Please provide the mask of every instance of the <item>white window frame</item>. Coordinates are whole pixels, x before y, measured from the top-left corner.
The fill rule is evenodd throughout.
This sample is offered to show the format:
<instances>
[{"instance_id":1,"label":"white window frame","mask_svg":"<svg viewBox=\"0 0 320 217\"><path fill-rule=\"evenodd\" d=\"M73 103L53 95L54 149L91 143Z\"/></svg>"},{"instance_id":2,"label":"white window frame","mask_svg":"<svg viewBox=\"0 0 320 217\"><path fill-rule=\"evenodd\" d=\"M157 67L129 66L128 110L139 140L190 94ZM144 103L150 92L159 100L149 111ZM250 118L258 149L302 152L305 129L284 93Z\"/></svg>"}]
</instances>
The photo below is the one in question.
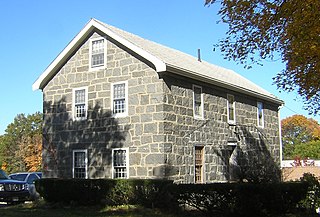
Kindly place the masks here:
<instances>
[{"instance_id":1,"label":"white window frame","mask_svg":"<svg viewBox=\"0 0 320 217\"><path fill-rule=\"evenodd\" d=\"M127 148L113 148L112 151L112 172L111 170L112 175L112 179L116 178L115 177L115 173L114 160L114 152L117 151L126 151L126 167L125 165L126 171L126 177L122 179L129 179L129 149Z\"/></svg>"},{"instance_id":2,"label":"white window frame","mask_svg":"<svg viewBox=\"0 0 320 217\"><path fill-rule=\"evenodd\" d=\"M72 165L72 177L75 178L75 153L83 153L84 151L85 155L85 179L89 178L88 177L88 154L86 149L75 149L74 151L73 149Z\"/></svg>"},{"instance_id":3,"label":"white window frame","mask_svg":"<svg viewBox=\"0 0 320 217\"><path fill-rule=\"evenodd\" d=\"M193 95L193 110L194 118L197 119L203 119L204 117L204 104L203 106L204 102L203 97L202 87L197 85L192 85ZM201 102L200 109L200 114L196 114L196 103L195 92L195 88L199 88L201 92L200 98Z\"/></svg>"},{"instance_id":4,"label":"white window frame","mask_svg":"<svg viewBox=\"0 0 320 217\"><path fill-rule=\"evenodd\" d=\"M98 38L93 38L89 40L89 69L90 71L97 70L104 68L105 68L107 60L107 40L103 37L96 37ZM92 53L93 47L92 49L93 45L92 47L93 42L98 41L100 40L103 40L104 50L104 60L103 64L98 65L96 66L92 66Z\"/></svg>"},{"instance_id":5,"label":"white window frame","mask_svg":"<svg viewBox=\"0 0 320 217\"><path fill-rule=\"evenodd\" d=\"M83 120L87 119L88 109L88 87L82 87L78 88L74 88L73 90L72 99L72 114L73 120ZM79 90L85 90L85 107L84 105L85 112L85 116L83 117L76 117L76 110L75 95L76 91L78 91Z\"/></svg>"},{"instance_id":6,"label":"white window frame","mask_svg":"<svg viewBox=\"0 0 320 217\"><path fill-rule=\"evenodd\" d=\"M227 94L227 113L228 123L233 124L237 123L236 122L236 114L235 99L234 95L230 94ZM233 99L233 102L231 106L232 106L233 110L233 120L230 119L230 97L234 98Z\"/></svg>"},{"instance_id":7,"label":"white window frame","mask_svg":"<svg viewBox=\"0 0 320 217\"><path fill-rule=\"evenodd\" d=\"M112 116L115 117L124 117L128 116L128 81L122 81L120 82L112 83L111 86L111 108ZM121 84L125 84L125 107L124 109L126 110L122 113L114 113L114 86L115 86Z\"/></svg>"},{"instance_id":8,"label":"white window frame","mask_svg":"<svg viewBox=\"0 0 320 217\"><path fill-rule=\"evenodd\" d=\"M257 126L263 128L264 128L264 109L263 102L259 101L257 103ZM259 116L260 114L260 107L261 109L261 120ZM260 119L262 123L261 125L260 123Z\"/></svg>"}]
</instances>

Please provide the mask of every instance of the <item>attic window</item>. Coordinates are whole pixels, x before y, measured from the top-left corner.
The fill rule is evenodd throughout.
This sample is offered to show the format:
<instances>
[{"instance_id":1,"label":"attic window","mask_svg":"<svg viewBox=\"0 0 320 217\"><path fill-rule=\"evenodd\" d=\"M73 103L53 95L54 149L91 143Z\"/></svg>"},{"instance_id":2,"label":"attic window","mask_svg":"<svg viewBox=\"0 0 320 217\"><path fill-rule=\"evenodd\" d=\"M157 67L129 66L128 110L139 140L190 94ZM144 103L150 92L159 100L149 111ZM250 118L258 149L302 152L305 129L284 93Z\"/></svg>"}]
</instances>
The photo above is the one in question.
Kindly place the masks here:
<instances>
[{"instance_id":1,"label":"attic window","mask_svg":"<svg viewBox=\"0 0 320 217\"><path fill-rule=\"evenodd\" d=\"M201 86L193 85L193 99L194 113L194 117L197 119L203 119L203 99L202 88Z\"/></svg>"},{"instance_id":2,"label":"attic window","mask_svg":"<svg viewBox=\"0 0 320 217\"><path fill-rule=\"evenodd\" d=\"M263 107L263 103L261 102L257 102L257 119L258 127L262 127L263 129L264 125L264 116Z\"/></svg>"},{"instance_id":3,"label":"attic window","mask_svg":"<svg viewBox=\"0 0 320 217\"><path fill-rule=\"evenodd\" d=\"M105 62L105 40L102 38L97 39L91 40L90 49L90 64L91 68L95 68L99 67L104 66Z\"/></svg>"},{"instance_id":4,"label":"attic window","mask_svg":"<svg viewBox=\"0 0 320 217\"><path fill-rule=\"evenodd\" d=\"M229 94L227 94L227 106L228 110L227 108L228 116L228 123L233 124L236 122L235 119L235 103L234 96Z\"/></svg>"}]
</instances>

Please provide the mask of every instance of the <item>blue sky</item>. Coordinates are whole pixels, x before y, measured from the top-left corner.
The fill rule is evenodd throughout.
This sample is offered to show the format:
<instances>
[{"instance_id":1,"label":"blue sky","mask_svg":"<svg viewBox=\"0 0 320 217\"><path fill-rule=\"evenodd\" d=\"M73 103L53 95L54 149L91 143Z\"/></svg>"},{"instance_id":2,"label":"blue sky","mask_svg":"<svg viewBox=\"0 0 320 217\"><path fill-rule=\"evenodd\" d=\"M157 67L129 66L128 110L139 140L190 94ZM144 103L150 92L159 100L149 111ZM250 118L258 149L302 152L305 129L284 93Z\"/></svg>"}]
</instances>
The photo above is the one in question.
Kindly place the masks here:
<instances>
[{"instance_id":1,"label":"blue sky","mask_svg":"<svg viewBox=\"0 0 320 217\"><path fill-rule=\"evenodd\" d=\"M109 24L167 46L177 49L195 56L197 55L197 49L201 49L201 56L203 60L227 68L232 69L285 101L285 106L281 111L281 119L298 113L319 121L319 117L308 116L306 111L302 109L302 103L297 95L293 93L280 93L272 83L272 78L285 66L280 62L264 62L264 67L256 66L249 70L244 69L242 65L224 60L220 52L212 50L214 44L225 35L226 27L222 24L216 24L219 18L217 14L217 6L204 7L204 0L195 1L175 0L152 1L148 0L123 1L115 0L59 0L51 1L27 0L13 0L9 1L0 1L0 27L1 31L0 38L1 43L0 62L0 92L1 96L0 117L0 135L4 133L7 125L13 122L15 116L20 113L31 114L42 110L42 91L32 91L32 84L61 51L84 26L92 17Z\"/></svg>"}]
</instances>

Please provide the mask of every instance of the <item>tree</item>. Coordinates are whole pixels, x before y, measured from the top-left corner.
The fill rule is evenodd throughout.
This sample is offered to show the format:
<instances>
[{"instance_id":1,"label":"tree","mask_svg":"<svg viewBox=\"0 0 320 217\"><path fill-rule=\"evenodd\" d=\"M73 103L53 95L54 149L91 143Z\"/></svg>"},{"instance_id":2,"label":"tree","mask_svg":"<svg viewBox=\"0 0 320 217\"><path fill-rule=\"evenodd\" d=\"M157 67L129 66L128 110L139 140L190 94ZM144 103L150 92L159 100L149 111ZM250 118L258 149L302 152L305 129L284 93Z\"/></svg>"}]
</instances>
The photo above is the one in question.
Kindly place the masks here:
<instances>
[{"instance_id":1,"label":"tree","mask_svg":"<svg viewBox=\"0 0 320 217\"><path fill-rule=\"evenodd\" d=\"M20 114L15 117L13 123L9 124L6 129L4 135L0 139L0 159L1 167L9 173L20 171L32 171L39 170L41 165L41 161L42 133L42 114L38 112L37 113L30 115L25 116L24 114Z\"/></svg>"},{"instance_id":2,"label":"tree","mask_svg":"<svg viewBox=\"0 0 320 217\"><path fill-rule=\"evenodd\" d=\"M228 24L227 36L218 42L217 46L219 46L226 59L237 61L249 68L254 64L261 64L264 59L275 60L279 54L283 63L286 63L286 68L277 74L274 81L278 88L288 92L296 90L300 96L301 95L305 105L305 109L310 113L317 114L320 108L320 67L320 0L306 0L302 1L292 0L223 0L219 1L215 0L206 0L204 4L208 5L220 2L221 7L218 13L221 17L221 22Z\"/></svg>"},{"instance_id":3,"label":"tree","mask_svg":"<svg viewBox=\"0 0 320 217\"><path fill-rule=\"evenodd\" d=\"M306 156L306 153L310 153L312 149L317 151L316 144L320 144L319 142L313 143L315 141L320 141L320 126L318 122L313 119L309 119L302 115L293 115L293 116L286 118L281 121L282 141L283 145L284 157L287 159L291 159L296 156L305 157L313 157L311 156ZM314 155L320 155L320 153L314 153ZM311 149L308 151L304 149Z\"/></svg>"},{"instance_id":4,"label":"tree","mask_svg":"<svg viewBox=\"0 0 320 217\"><path fill-rule=\"evenodd\" d=\"M316 140L318 141L312 141L305 143L298 144L294 146L293 152L293 156L298 156L302 159L310 158L313 159L320 159L320 140Z\"/></svg>"}]
</instances>

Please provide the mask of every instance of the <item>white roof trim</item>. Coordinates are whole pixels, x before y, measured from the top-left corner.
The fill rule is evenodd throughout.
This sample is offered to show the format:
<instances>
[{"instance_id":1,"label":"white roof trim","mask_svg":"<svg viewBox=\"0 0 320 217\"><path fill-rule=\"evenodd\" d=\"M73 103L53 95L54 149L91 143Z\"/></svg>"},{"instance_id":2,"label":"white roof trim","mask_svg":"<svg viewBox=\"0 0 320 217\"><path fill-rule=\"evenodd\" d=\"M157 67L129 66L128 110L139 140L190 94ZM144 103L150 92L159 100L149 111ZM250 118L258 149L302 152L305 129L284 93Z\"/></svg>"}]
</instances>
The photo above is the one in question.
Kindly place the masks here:
<instances>
[{"instance_id":1,"label":"white roof trim","mask_svg":"<svg viewBox=\"0 0 320 217\"><path fill-rule=\"evenodd\" d=\"M166 71L166 65L163 61L144 50L140 48L123 38L113 32L107 28L98 21L92 18L86 25L76 36L65 48L54 60L45 70L33 84L31 89L35 90L42 89L49 80L56 72L69 57L75 50L92 31L92 30L96 28L126 47L133 51L152 63L154 65L157 72L162 72Z\"/></svg>"}]
</instances>

